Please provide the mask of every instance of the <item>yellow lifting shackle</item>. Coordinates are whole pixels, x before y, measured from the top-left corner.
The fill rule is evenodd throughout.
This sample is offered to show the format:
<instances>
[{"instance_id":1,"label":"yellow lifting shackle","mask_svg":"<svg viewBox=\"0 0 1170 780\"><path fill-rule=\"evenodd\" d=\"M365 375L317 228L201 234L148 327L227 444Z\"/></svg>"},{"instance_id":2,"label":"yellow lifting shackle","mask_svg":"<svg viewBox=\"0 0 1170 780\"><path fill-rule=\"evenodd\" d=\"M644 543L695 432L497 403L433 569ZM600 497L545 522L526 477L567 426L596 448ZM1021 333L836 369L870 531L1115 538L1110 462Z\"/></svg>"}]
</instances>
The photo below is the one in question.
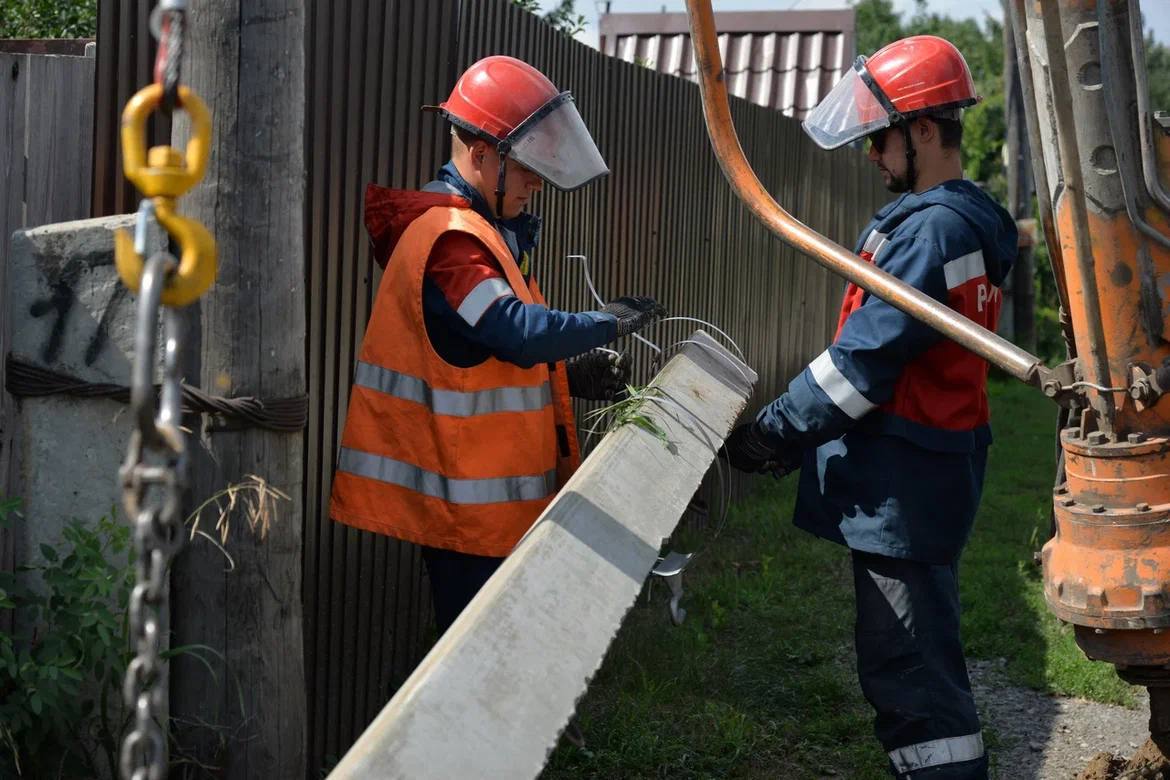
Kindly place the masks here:
<instances>
[{"instance_id":1,"label":"yellow lifting shackle","mask_svg":"<svg viewBox=\"0 0 1170 780\"><path fill-rule=\"evenodd\" d=\"M146 150L146 120L162 101L163 87L158 83L145 86L129 100L123 112L121 134L125 176L153 203L156 219L181 248L178 266L169 277L161 296L162 304L175 307L188 305L198 299L215 280L217 265L215 241L206 228L196 220L178 215L174 202L203 178L209 157L211 137L211 115L206 105L190 88L178 87L179 104L191 118L191 135L184 154L170 146L159 146ZM138 292L145 261L136 251L134 239L125 231L118 230L115 237L115 264L124 284L132 291Z\"/></svg>"}]
</instances>

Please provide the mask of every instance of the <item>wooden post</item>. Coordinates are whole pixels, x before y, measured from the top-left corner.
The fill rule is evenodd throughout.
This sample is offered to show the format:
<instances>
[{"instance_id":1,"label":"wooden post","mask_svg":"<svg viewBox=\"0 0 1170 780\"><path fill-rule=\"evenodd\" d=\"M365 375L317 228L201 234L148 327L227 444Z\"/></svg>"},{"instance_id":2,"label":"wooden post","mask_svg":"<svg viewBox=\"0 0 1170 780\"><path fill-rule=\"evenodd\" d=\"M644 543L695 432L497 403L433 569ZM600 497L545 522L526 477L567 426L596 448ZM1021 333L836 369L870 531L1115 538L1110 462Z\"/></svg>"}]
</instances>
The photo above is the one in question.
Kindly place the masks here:
<instances>
[{"instance_id":1,"label":"wooden post","mask_svg":"<svg viewBox=\"0 0 1170 780\"><path fill-rule=\"evenodd\" d=\"M1005 8L1003 32L1006 142L1006 175L1008 186L1008 210L1017 221L1031 218L1034 188L1024 105L1010 13ZM1012 319L1015 344L1030 352L1036 350L1034 263L1033 247L1029 242L1020 246L1017 261L1012 272Z\"/></svg>"},{"instance_id":2,"label":"wooden post","mask_svg":"<svg viewBox=\"0 0 1170 780\"><path fill-rule=\"evenodd\" d=\"M291 397L305 393L304 202L304 4L290 0L203 0L190 4L182 81L201 95L212 111L214 134L209 170L203 182L180 202L180 210L203 221L218 241L218 279L207 295L189 309L189 341L201 364L187 372L206 390L223 396ZM190 458L191 501L198 502L254 473L292 498L279 504L265 539L250 530L243 511L230 514L231 534L225 546L231 563L204 538L189 543L173 573L173 646L201 643L214 651L203 654L217 676L189 653L176 657L171 664L171 712L176 741L171 760L186 758L219 768L215 776L230 778L306 778L306 718L302 615L303 433L281 434L260 429L217 426L205 416ZM183 149L190 129L186 116L177 112L174 144ZM215 513L204 517L201 529L215 536Z\"/></svg>"}]
</instances>

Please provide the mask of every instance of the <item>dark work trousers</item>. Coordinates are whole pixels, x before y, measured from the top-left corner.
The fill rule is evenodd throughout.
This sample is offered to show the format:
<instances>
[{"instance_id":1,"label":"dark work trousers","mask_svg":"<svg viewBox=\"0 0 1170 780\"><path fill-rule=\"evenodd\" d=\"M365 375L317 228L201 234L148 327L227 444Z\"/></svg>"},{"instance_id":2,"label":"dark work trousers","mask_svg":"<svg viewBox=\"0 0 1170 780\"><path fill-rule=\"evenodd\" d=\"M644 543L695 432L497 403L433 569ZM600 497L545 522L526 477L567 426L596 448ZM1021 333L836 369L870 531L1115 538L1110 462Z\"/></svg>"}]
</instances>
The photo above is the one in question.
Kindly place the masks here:
<instances>
[{"instance_id":1,"label":"dark work trousers","mask_svg":"<svg viewBox=\"0 0 1170 780\"><path fill-rule=\"evenodd\" d=\"M987 759L960 639L957 566L936 565L892 558L853 550L852 557L857 613L855 637L859 679L863 693L875 711L875 733L888 754L894 776L911 780L970 780L987 778Z\"/></svg>"},{"instance_id":2,"label":"dark work trousers","mask_svg":"<svg viewBox=\"0 0 1170 780\"><path fill-rule=\"evenodd\" d=\"M430 581L438 634L442 635L501 564L505 558L482 556L423 546L421 550Z\"/></svg>"}]
</instances>

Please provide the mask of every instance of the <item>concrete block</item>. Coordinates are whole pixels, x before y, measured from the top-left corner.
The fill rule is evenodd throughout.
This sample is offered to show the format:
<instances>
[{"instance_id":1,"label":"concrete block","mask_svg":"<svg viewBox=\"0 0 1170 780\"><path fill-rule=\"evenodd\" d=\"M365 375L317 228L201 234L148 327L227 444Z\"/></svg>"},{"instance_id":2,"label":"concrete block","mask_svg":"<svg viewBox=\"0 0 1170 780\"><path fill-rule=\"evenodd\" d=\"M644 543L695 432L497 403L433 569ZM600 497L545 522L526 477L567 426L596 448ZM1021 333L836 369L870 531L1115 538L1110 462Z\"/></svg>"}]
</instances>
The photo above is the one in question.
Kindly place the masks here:
<instances>
[{"instance_id":1,"label":"concrete block","mask_svg":"<svg viewBox=\"0 0 1170 780\"><path fill-rule=\"evenodd\" d=\"M337 766L330 778L531 778L537 776L654 564L663 539L670 535L751 393L757 375L701 332L653 380L662 393L660 402L646 402L641 411L660 425L667 442L631 424L608 434L489 581Z\"/></svg>"},{"instance_id":2,"label":"concrete block","mask_svg":"<svg viewBox=\"0 0 1170 780\"><path fill-rule=\"evenodd\" d=\"M68 373L86 381L129 384L137 300L120 282L114 265L112 232L119 227L134 231L134 214L41 226L16 232L12 239L4 310L8 316L11 348L16 355L51 370ZM40 560L40 543L56 544L65 523L74 517L89 522L113 511L122 512L117 472L125 452L132 421L125 405L107 399L85 399L59 395L16 399L12 406L17 466L16 490L24 503L15 541L16 564ZM147 249L152 252L166 248L163 232L153 224Z\"/></svg>"},{"instance_id":3,"label":"concrete block","mask_svg":"<svg viewBox=\"0 0 1170 780\"><path fill-rule=\"evenodd\" d=\"M44 367L71 374L89 382L129 383L136 311L132 295L121 283L114 266L113 231L121 227L133 232L135 215L117 216L56 224L18 231L12 236L6 310L10 319L11 351ZM165 248L165 241L158 227L152 225L150 251Z\"/></svg>"}]
</instances>

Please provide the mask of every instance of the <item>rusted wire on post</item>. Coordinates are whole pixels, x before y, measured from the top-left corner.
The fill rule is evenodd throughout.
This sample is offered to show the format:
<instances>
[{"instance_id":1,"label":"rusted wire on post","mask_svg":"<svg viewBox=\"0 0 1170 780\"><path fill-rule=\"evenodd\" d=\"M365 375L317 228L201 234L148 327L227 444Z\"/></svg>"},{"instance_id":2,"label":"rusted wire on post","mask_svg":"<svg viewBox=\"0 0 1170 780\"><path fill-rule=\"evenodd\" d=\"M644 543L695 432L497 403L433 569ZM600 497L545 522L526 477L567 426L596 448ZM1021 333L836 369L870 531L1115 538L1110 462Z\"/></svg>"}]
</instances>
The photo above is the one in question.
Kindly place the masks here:
<instances>
[{"instance_id":1,"label":"rusted wire on post","mask_svg":"<svg viewBox=\"0 0 1170 780\"><path fill-rule=\"evenodd\" d=\"M308 396L303 394L287 398L225 397L209 393L185 383L180 383L183 414L214 414L219 416L231 430L237 430L252 427L283 432L296 432L306 428L308 416ZM83 398L107 398L123 403L130 403L130 386L113 383L95 383L49 369L10 353L5 360L5 390L15 397L40 397L62 394Z\"/></svg>"},{"instance_id":2,"label":"rusted wire on post","mask_svg":"<svg viewBox=\"0 0 1170 780\"><path fill-rule=\"evenodd\" d=\"M727 178L738 195L761 222L778 237L817 262L939 332L1026 383L1042 388L1051 375L1039 359L908 284L880 270L796 219L779 205L764 188L743 153L732 121L710 0L687 0L688 11L706 121L713 149Z\"/></svg>"}]
</instances>

